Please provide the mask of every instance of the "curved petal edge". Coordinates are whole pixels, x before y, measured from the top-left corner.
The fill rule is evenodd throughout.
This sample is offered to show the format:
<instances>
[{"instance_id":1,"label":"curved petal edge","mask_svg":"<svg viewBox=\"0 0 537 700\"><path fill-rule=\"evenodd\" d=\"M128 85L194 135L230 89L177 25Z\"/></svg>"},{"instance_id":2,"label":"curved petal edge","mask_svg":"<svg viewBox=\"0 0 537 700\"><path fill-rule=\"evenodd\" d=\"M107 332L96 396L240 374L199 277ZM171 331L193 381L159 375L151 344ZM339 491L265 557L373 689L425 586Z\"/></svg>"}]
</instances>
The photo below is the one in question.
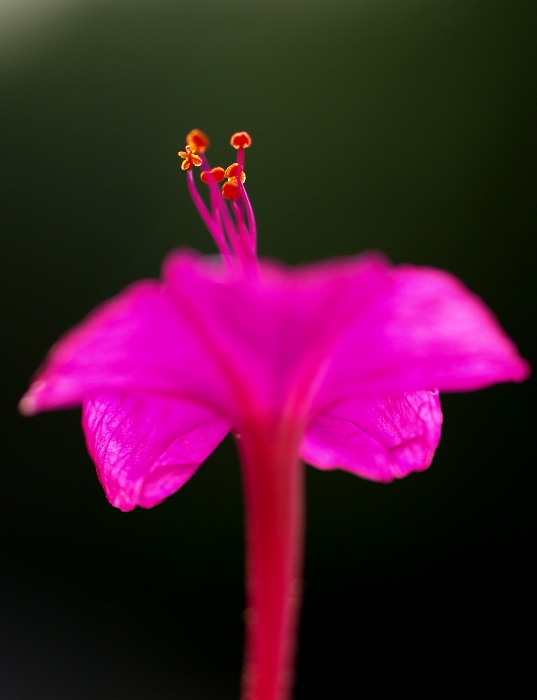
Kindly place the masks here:
<instances>
[{"instance_id":1,"label":"curved petal edge","mask_svg":"<svg viewBox=\"0 0 537 700\"><path fill-rule=\"evenodd\" d=\"M307 429L301 447L301 457L310 464L322 469L342 469L374 481L387 482L403 477L411 472L425 470L431 463L441 435L442 414L437 391L419 391L385 395L367 395L352 398L335 405L328 411L318 416Z\"/></svg>"},{"instance_id":2,"label":"curved petal edge","mask_svg":"<svg viewBox=\"0 0 537 700\"><path fill-rule=\"evenodd\" d=\"M124 395L118 392L84 399L83 404L82 422L88 450L96 465L98 477L111 504L124 511L129 511L138 505L148 509L179 489L193 474L229 431L230 426L227 420L214 414L206 407L165 397Z\"/></svg>"}]
</instances>

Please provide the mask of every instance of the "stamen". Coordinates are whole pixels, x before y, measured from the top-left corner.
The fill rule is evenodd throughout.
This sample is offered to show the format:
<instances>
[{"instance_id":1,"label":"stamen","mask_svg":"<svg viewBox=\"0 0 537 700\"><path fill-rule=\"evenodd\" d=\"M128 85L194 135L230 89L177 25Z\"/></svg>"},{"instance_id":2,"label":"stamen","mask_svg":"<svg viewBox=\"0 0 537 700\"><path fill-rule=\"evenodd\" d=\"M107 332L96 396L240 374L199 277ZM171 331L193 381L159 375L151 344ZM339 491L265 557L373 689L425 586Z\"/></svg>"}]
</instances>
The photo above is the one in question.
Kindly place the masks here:
<instances>
[{"instance_id":1,"label":"stamen","mask_svg":"<svg viewBox=\"0 0 537 700\"><path fill-rule=\"evenodd\" d=\"M179 151L178 156L182 158L181 168L184 170L189 170L191 167L193 165L197 167L201 166L202 160L196 153L194 149L189 145L185 146L185 151Z\"/></svg>"},{"instance_id":2,"label":"stamen","mask_svg":"<svg viewBox=\"0 0 537 700\"><path fill-rule=\"evenodd\" d=\"M216 182L221 182L226 176L226 171L221 167L218 166L213 168L209 171L202 171L200 175L200 179L207 184L211 181Z\"/></svg>"},{"instance_id":3,"label":"stamen","mask_svg":"<svg viewBox=\"0 0 537 700\"><path fill-rule=\"evenodd\" d=\"M194 129L187 134L186 140L187 144L195 151L203 154L210 145L210 141L208 137L205 133L198 129Z\"/></svg>"},{"instance_id":4,"label":"stamen","mask_svg":"<svg viewBox=\"0 0 537 700\"><path fill-rule=\"evenodd\" d=\"M221 226L223 225L223 230L230 246L239 261L243 264L245 263L245 252L242 248L238 237L236 228L227 206L215 181L209 180L208 184L210 192L211 202L214 220ZM211 169L205 154L202 157L204 166L209 172Z\"/></svg>"},{"instance_id":5,"label":"stamen","mask_svg":"<svg viewBox=\"0 0 537 700\"><path fill-rule=\"evenodd\" d=\"M230 142L233 148L237 149L246 148L250 146L252 142L251 138L247 132L243 131L244 132L238 132L232 135Z\"/></svg>"},{"instance_id":6,"label":"stamen","mask_svg":"<svg viewBox=\"0 0 537 700\"><path fill-rule=\"evenodd\" d=\"M185 150L178 153L183 158L182 169L187 171L187 180L189 191L202 218L213 237L228 269L243 270L249 274L256 271L256 227L252 209L244 185L246 177L244 170L244 149L251 144L251 137L245 132L238 132L232 136L231 143L237 151L237 162L233 163L226 169L218 167L212 169L204 152L209 145L209 138L201 130L195 129L188 134ZM209 209L197 190L191 166L201 166L200 180L208 185L210 204ZM222 187L217 185L227 178Z\"/></svg>"},{"instance_id":7,"label":"stamen","mask_svg":"<svg viewBox=\"0 0 537 700\"><path fill-rule=\"evenodd\" d=\"M229 179L234 178L236 179L240 173L241 182L244 183L246 179L246 175L242 167L239 163L232 163L225 171L225 177Z\"/></svg>"},{"instance_id":8,"label":"stamen","mask_svg":"<svg viewBox=\"0 0 537 700\"><path fill-rule=\"evenodd\" d=\"M242 195L242 202L246 212L248 224L248 229L250 237L250 244L253 256L255 257L257 245L257 229L253 209L244 186L241 183L240 187Z\"/></svg>"},{"instance_id":9,"label":"stamen","mask_svg":"<svg viewBox=\"0 0 537 700\"><path fill-rule=\"evenodd\" d=\"M244 220L241 204L241 200L235 200L231 199L230 204L234 214L237 224L239 238L242 245L246 250L250 259L255 259L256 256L255 245L254 241ZM241 186L242 194L245 192L244 187Z\"/></svg>"},{"instance_id":10,"label":"stamen","mask_svg":"<svg viewBox=\"0 0 537 700\"><path fill-rule=\"evenodd\" d=\"M189 170L187 174L187 182L189 191L201 217L211 234L222 256L227 267L232 270L235 267L234 260L218 220L213 219L201 197L197 191L194 180L192 170Z\"/></svg>"},{"instance_id":11,"label":"stamen","mask_svg":"<svg viewBox=\"0 0 537 700\"><path fill-rule=\"evenodd\" d=\"M222 196L227 199L231 200L235 200L239 198L240 193L238 181L236 177L234 177L229 179L222 187Z\"/></svg>"}]
</instances>

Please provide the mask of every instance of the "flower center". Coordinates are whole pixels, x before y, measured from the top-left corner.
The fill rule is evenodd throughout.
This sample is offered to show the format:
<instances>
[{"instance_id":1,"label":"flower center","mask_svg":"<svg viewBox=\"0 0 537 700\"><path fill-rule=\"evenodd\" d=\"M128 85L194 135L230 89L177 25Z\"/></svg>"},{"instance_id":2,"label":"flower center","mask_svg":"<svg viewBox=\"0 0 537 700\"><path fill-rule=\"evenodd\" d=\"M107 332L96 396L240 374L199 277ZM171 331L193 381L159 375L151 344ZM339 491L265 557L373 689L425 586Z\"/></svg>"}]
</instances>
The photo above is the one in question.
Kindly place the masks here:
<instances>
[{"instance_id":1,"label":"flower center","mask_svg":"<svg viewBox=\"0 0 537 700\"><path fill-rule=\"evenodd\" d=\"M209 138L200 130L194 129L187 136L185 150L177 153L183 160L181 166L187 173L187 182L190 194L201 217L211 234L227 267L234 270L255 271L257 262L256 249L256 227L254 213L244 186L246 175L244 169L245 149L251 145L251 138L247 132L236 132L231 138L231 146L237 150L237 160L226 168L218 167L211 168L205 153L210 144ZM209 207L198 191L193 172L193 167L202 167L200 180L208 186L209 194Z\"/></svg>"}]
</instances>

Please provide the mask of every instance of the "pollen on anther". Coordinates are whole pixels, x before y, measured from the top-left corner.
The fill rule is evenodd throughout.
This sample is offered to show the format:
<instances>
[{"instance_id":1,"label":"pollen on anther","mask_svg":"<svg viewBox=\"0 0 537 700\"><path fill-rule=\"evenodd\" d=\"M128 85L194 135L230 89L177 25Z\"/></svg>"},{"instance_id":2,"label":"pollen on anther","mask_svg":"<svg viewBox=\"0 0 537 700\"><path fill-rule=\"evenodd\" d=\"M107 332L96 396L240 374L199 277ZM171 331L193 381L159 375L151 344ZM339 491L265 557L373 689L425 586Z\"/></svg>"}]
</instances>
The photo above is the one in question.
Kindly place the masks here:
<instances>
[{"instance_id":1,"label":"pollen on anther","mask_svg":"<svg viewBox=\"0 0 537 700\"><path fill-rule=\"evenodd\" d=\"M240 192L237 178L233 177L228 180L222 187L222 195L224 198L234 200L238 198L240 194Z\"/></svg>"},{"instance_id":2,"label":"pollen on anther","mask_svg":"<svg viewBox=\"0 0 537 700\"><path fill-rule=\"evenodd\" d=\"M185 146L185 151L179 151L178 156L182 158L181 168L184 170L189 170L192 165L199 167L202 163L202 159L196 154L194 149L189 145Z\"/></svg>"},{"instance_id":3,"label":"pollen on anther","mask_svg":"<svg viewBox=\"0 0 537 700\"><path fill-rule=\"evenodd\" d=\"M248 133L243 131L244 132L237 132L232 135L230 142L235 149L246 148L250 146L252 141L251 137Z\"/></svg>"},{"instance_id":4,"label":"pollen on anther","mask_svg":"<svg viewBox=\"0 0 537 700\"><path fill-rule=\"evenodd\" d=\"M241 166L237 163L232 163L225 171L225 177L230 178L237 178L240 171L241 182L244 183L246 179L246 175L244 171Z\"/></svg>"},{"instance_id":5,"label":"pollen on anther","mask_svg":"<svg viewBox=\"0 0 537 700\"><path fill-rule=\"evenodd\" d=\"M210 170L212 171L202 171L200 175L201 180L205 183L209 183L211 181L220 182L226 177L224 169L218 166Z\"/></svg>"},{"instance_id":6,"label":"pollen on anther","mask_svg":"<svg viewBox=\"0 0 537 700\"><path fill-rule=\"evenodd\" d=\"M186 140L187 144L195 151L200 153L204 153L206 149L210 146L210 141L208 137L205 133L198 129L194 129L187 134Z\"/></svg>"}]
</instances>

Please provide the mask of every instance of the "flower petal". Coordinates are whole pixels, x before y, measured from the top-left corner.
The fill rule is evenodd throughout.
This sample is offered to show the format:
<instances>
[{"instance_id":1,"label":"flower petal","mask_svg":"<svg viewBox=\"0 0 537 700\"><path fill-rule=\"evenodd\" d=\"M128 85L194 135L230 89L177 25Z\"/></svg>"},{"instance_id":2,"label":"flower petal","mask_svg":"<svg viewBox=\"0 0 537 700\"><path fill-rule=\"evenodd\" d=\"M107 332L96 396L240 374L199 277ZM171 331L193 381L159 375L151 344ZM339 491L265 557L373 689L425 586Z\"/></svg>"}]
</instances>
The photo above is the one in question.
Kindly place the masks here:
<instances>
[{"instance_id":1,"label":"flower petal","mask_svg":"<svg viewBox=\"0 0 537 700\"><path fill-rule=\"evenodd\" d=\"M182 315L170 293L161 283L150 281L143 281L132 285L116 297L98 307L82 322L63 336L52 348L20 406L23 413L30 414L43 410L72 406L81 403L86 395L96 395L116 390L123 392L151 392L166 396L189 399L214 406L222 376L215 369L204 344L200 342L187 319Z\"/></svg>"},{"instance_id":2,"label":"flower petal","mask_svg":"<svg viewBox=\"0 0 537 700\"><path fill-rule=\"evenodd\" d=\"M229 422L200 405L159 396L129 396L118 393L111 393L85 399L83 403L83 424L88 450L96 465L99 478L110 502L123 511L131 510L137 505L148 508L155 505L180 488L226 435L230 428Z\"/></svg>"},{"instance_id":3,"label":"flower petal","mask_svg":"<svg viewBox=\"0 0 537 700\"><path fill-rule=\"evenodd\" d=\"M356 315L347 325L339 343L334 346L331 365L327 373L324 386L317 398L319 406L351 391L373 391L414 390L429 386L438 387L440 391L461 391L478 389L497 382L525 380L529 374L529 364L518 355L517 350L487 306L452 275L436 269L401 266L392 269L387 276L387 283L372 300L365 314Z\"/></svg>"},{"instance_id":4,"label":"flower petal","mask_svg":"<svg viewBox=\"0 0 537 700\"><path fill-rule=\"evenodd\" d=\"M379 255L373 254L289 268L271 261L261 261L258 276L230 278L219 268L205 259L193 265L182 250L167 257L164 269L164 279L184 313L190 313L200 338L205 338L204 344L217 354L221 370L231 381L227 406L231 408L234 419L241 420L245 411L280 415L286 406L295 415L309 410L311 394L317 387L318 375L330 361L335 338L339 338L348 323L366 313L371 301L386 282L388 263ZM360 362L359 354L354 361Z\"/></svg>"},{"instance_id":5,"label":"flower petal","mask_svg":"<svg viewBox=\"0 0 537 700\"><path fill-rule=\"evenodd\" d=\"M444 390L470 390L501 381L525 379L529 369L485 305L452 276L437 270L404 266L393 268L378 254L333 260L290 269L268 261L260 261L258 276L230 276L221 264L186 251L171 253L164 265L163 282L139 282L98 309L57 343L20 407L26 413L78 403L87 395L111 391L155 393L197 401L227 417L240 432L240 421L253 413L266 416L292 415L304 422L346 396L420 390L432 386Z\"/></svg>"},{"instance_id":6,"label":"flower petal","mask_svg":"<svg viewBox=\"0 0 537 700\"><path fill-rule=\"evenodd\" d=\"M442 418L438 392L418 391L419 392L384 395L357 396L334 405L330 410L314 419L307 429L301 447L301 457L307 462L322 469L340 468L372 480L385 482L405 476L412 471L425 470L430 464L440 438Z\"/></svg>"}]
</instances>

